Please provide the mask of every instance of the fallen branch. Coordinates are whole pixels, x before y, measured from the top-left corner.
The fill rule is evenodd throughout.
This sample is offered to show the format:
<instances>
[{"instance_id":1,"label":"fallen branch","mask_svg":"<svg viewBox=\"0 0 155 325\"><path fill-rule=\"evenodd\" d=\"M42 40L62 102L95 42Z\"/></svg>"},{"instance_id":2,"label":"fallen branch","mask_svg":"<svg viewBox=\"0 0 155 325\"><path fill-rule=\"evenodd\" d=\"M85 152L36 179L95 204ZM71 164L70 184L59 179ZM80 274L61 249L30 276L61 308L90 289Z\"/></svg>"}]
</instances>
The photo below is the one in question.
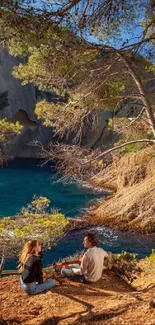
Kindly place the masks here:
<instances>
[{"instance_id":1,"label":"fallen branch","mask_svg":"<svg viewBox=\"0 0 155 325\"><path fill-rule=\"evenodd\" d=\"M131 144L138 143L146 142L151 143L155 143L155 139L138 139L140 140L135 140L127 142L117 146L111 148L101 153L97 156L88 161L83 163L82 165L85 165L91 162L103 157L105 155L111 152L126 146Z\"/></svg>"}]
</instances>

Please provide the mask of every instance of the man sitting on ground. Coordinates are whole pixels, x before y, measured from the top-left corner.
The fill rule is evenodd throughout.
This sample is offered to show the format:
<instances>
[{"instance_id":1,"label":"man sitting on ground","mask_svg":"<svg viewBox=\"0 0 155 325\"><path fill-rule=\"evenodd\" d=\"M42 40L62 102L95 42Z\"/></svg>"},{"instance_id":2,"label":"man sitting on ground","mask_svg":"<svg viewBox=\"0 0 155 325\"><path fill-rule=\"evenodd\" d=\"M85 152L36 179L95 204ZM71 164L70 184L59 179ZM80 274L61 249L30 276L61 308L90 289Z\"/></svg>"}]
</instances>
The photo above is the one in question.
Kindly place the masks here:
<instances>
[{"instance_id":1,"label":"man sitting on ground","mask_svg":"<svg viewBox=\"0 0 155 325\"><path fill-rule=\"evenodd\" d=\"M92 283L97 281L101 278L103 269L104 262L104 258L108 256L107 252L106 252L101 248L96 247L98 240L94 234L90 233L88 233L84 238L83 245L84 243L84 247L88 249L81 259L81 263L80 267L73 266L75 265L70 265L70 267L64 267L60 270L62 275L71 279L77 281L84 283Z\"/></svg>"}]
</instances>

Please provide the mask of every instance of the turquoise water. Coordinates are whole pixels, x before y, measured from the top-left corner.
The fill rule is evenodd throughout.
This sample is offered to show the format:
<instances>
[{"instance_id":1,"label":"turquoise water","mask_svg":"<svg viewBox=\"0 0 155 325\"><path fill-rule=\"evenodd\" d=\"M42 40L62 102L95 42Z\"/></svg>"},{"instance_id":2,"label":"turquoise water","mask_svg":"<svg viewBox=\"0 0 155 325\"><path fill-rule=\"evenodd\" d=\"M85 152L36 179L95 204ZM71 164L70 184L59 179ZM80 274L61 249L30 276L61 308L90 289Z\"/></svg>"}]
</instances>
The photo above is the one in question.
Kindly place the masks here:
<instances>
[{"instance_id":1,"label":"turquoise water","mask_svg":"<svg viewBox=\"0 0 155 325\"><path fill-rule=\"evenodd\" d=\"M69 184L65 185L60 183L53 183L52 175L53 176L51 167L47 164L45 167L41 167L42 162L37 160L29 160L20 159L13 161L9 162L7 166L0 168L0 216L10 216L15 215L19 213L22 207L26 207L28 203L30 203L34 195L40 196L41 195L46 197L51 200L51 207L57 208L68 217L72 217L79 216L83 211L83 209L89 207L92 201L100 198L103 194L95 192L91 189L87 187L79 187L73 184Z\"/></svg>"},{"instance_id":2,"label":"turquoise water","mask_svg":"<svg viewBox=\"0 0 155 325\"><path fill-rule=\"evenodd\" d=\"M27 160L19 159L8 163L9 164L0 169L0 215L5 216L14 215L19 213L21 208L29 203L32 199L34 194L48 197L51 201L51 206L54 207L59 208L66 216L75 217L83 214L84 210L90 206L94 201L104 196L104 193L96 192L89 188L79 187L73 185L52 184L52 172L50 166L40 168L40 162L37 160ZM60 241L58 243L51 251L44 252L43 261L44 266L49 266L53 261L63 257L73 255L78 250L83 250L83 237L89 229L98 235L100 240L99 245L108 251L115 253L119 253L123 250L139 254L138 257L142 258L151 253L151 249L155 247L155 235L146 235L124 232L109 228L101 227L97 227L78 231L73 231ZM12 269L16 267L17 259L8 259L5 266L5 269Z\"/></svg>"}]
</instances>

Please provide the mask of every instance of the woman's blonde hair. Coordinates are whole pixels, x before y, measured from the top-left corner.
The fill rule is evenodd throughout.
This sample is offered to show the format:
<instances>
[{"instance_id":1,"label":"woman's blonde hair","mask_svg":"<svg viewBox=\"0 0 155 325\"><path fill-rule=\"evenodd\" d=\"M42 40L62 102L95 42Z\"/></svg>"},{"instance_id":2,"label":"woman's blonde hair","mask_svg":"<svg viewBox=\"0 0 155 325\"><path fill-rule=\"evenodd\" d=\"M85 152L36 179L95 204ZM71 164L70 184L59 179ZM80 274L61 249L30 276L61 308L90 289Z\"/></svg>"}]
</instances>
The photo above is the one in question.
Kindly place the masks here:
<instances>
[{"instance_id":1,"label":"woman's blonde hair","mask_svg":"<svg viewBox=\"0 0 155 325\"><path fill-rule=\"evenodd\" d=\"M31 240L27 242L26 242L20 255L19 259L19 263L18 267L19 269L19 273L21 273L23 271L24 267L24 265L29 258L31 256L36 254L35 251L36 246L37 244L37 240Z\"/></svg>"}]
</instances>

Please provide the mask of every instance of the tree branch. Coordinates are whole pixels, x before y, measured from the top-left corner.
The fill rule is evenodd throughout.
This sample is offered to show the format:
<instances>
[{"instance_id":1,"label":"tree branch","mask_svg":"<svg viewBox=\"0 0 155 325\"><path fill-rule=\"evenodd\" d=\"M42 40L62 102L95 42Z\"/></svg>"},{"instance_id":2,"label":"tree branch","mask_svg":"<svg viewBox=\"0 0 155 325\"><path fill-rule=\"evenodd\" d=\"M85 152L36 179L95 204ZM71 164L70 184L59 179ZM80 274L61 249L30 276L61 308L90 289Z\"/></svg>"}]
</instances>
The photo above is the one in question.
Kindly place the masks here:
<instances>
[{"instance_id":1,"label":"tree branch","mask_svg":"<svg viewBox=\"0 0 155 325\"><path fill-rule=\"evenodd\" d=\"M6 255L6 246L4 245L2 253L2 257L0 267L0 277L1 275L4 267Z\"/></svg>"},{"instance_id":2,"label":"tree branch","mask_svg":"<svg viewBox=\"0 0 155 325\"><path fill-rule=\"evenodd\" d=\"M80 2L82 1L80 0L72 0L74 1L70 2L70 4L63 9L59 10L58 11L46 14L46 18L47 17L62 16L67 12L74 7Z\"/></svg>"},{"instance_id":3,"label":"tree branch","mask_svg":"<svg viewBox=\"0 0 155 325\"><path fill-rule=\"evenodd\" d=\"M131 126L134 122L135 124L135 120L136 122L143 114L145 110L145 107L143 107L139 114L138 115L138 116L133 119L130 124Z\"/></svg>"},{"instance_id":4,"label":"tree branch","mask_svg":"<svg viewBox=\"0 0 155 325\"><path fill-rule=\"evenodd\" d=\"M100 158L101 158L107 154L111 152L126 146L131 144L138 143L148 142L149 143L155 143L155 140L151 139L138 139L140 140L135 140L127 142L117 146L113 147L109 149L104 152L103 152L94 158L82 164L83 165L85 165Z\"/></svg>"}]
</instances>

